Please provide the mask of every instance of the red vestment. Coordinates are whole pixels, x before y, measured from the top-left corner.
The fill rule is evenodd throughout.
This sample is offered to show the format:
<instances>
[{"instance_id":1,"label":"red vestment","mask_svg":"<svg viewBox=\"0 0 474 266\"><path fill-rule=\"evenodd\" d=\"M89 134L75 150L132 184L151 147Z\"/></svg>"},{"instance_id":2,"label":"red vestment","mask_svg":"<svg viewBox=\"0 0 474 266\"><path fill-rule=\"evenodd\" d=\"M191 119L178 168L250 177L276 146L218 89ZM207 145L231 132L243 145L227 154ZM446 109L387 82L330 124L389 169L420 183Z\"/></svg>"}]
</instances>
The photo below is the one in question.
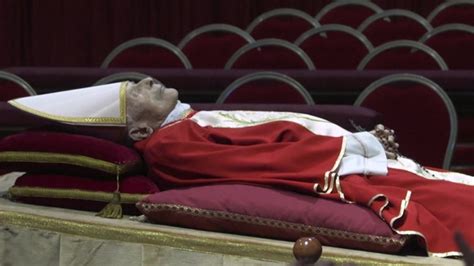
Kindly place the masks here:
<instances>
[{"instance_id":1,"label":"red vestment","mask_svg":"<svg viewBox=\"0 0 474 266\"><path fill-rule=\"evenodd\" d=\"M338 137L317 135L298 124L286 121L271 121L267 123L236 128L203 126L188 118L166 126L157 131L149 138L136 144L136 148L142 152L148 164L150 175L160 180L160 184L168 188L228 182L243 182L281 187L305 193L311 193L326 198L356 203L370 208L389 224L399 234L412 234L422 236L431 255L440 256L459 255L459 251L453 240L454 229L461 231L470 245L474 247L474 228L471 224L474 220L474 186L464 185L451 182L430 180L404 170L390 169L387 176L350 175L339 177L334 174L344 151L344 137Z\"/></svg>"}]
</instances>

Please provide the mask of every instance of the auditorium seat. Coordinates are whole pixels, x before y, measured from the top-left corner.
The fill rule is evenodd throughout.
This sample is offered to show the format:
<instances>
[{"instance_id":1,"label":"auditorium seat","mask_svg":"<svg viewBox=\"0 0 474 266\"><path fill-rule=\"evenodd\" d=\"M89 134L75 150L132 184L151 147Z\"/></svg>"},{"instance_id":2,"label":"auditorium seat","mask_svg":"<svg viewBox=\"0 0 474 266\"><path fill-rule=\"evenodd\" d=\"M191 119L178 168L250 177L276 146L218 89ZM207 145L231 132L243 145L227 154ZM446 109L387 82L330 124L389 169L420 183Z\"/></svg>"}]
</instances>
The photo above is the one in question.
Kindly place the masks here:
<instances>
[{"instance_id":1,"label":"auditorium seat","mask_svg":"<svg viewBox=\"0 0 474 266\"><path fill-rule=\"evenodd\" d=\"M314 70L315 68L314 64L305 52L297 46L284 40L276 39L261 39L242 47L234 53L224 67L226 69L231 69L235 68L240 69L305 69Z\"/></svg>"},{"instance_id":2,"label":"auditorium seat","mask_svg":"<svg viewBox=\"0 0 474 266\"><path fill-rule=\"evenodd\" d=\"M228 60L238 49L246 44L254 42L253 37L249 35L246 31L234 26L226 24L210 24L198 28L188 33L179 43L178 47L187 57L190 61L194 69L199 68L223 68L225 64Z\"/></svg>"},{"instance_id":3,"label":"auditorium seat","mask_svg":"<svg viewBox=\"0 0 474 266\"><path fill-rule=\"evenodd\" d=\"M452 171L459 172L473 176L474 176L474 143L465 143L459 142L461 143L457 143L454 149L451 166L450 168Z\"/></svg>"},{"instance_id":4,"label":"auditorium seat","mask_svg":"<svg viewBox=\"0 0 474 266\"><path fill-rule=\"evenodd\" d=\"M339 1L333 1L325 6L316 14L315 19L321 24L337 24L346 25L356 29L365 19L374 14L384 11L378 6L374 3L370 1L350 0L341 0Z\"/></svg>"},{"instance_id":5,"label":"auditorium seat","mask_svg":"<svg viewBox=\"0 0 474 266\"><path fill-rule=\"evenodd\" d=\"M397 69L404 70L408 69L415 70L413 69L432 70L449 70L445 62L437 52L431 48L419 42L408 40L397 40L399 41L394 41L383 44L375 48L366 56L363 59L359 64L357 68L359 70L374 69Z\"/></svg>"},{"instance_id":6,"label":"auditorium seat","mask_svg":"<svg viewBox=\"0 0 474 266\"><path fill-rule=\"evenodd\" d=\"M94 83L93 86L108 84L116 82L127 81L137 82L145 78L147 78L150 76L145 74L136 72L118 72L120 73L115 73L104 77ZM154 82L158 84L163 84L163 83L154 78L153 77Z\"/></svg>"},{"instance_id":7,"label":"auditorium seat","mask_svg":"<svg viewBox=\"0 0 474 266\"><path fill-rule=\"evenodd\" d=\"M429 79L419 75L402 73L390 75L375 81L362 91L356 100L355 105L369 108L382 114L385 126L395 130L397 141L400 145L400 153L411 158L424 165L449 169L453 150L456 141L457 131L457 118L456 111L449 97L439 85Z\"/></svg>"},{"instance_id":8,"label":"auditorium seat","mask_svg":"<svg viewBox=\"0 0 474 266\"><path fill-rule=\"evenodd\" d=\"M437 6L428 16L427 19L433 27L437 27L445 24L458 23L470 25L474 26L474 1L470 0L452 0L450 1L446 1Z\"/></svg>"},{"instance_id":9,"label":"auditorium seat","mask_svg":"<svg viewBox=\"0 0 474 266\"><path fill-rule=\"evenodd\" d=\"M450 69L474 69L474 58L473 54L474 48L474 27L463 24L447 24L437 27L420 38L419 42L423 43L432 48L442 57Z\"/></svg>"},{"instance_id":10,"label":"auditorium seat","mask_svg":"<svg viewBox=\"0 0 474 266\"><path fill-rule=\"evenodd\" d=\"M221 93L216 102L217 104L228 103L264 103L281 104L285 103L290 104L306 104L313 105L314 101L309 93L299 82L288 76L277 72L263 71L265 72L254 72L237 79L233 82Z\"/></svg>"},{"instance_id":11,"label":"auditorium seat","mask_svg":"<svg viewBox=\"0 0 474 266\"><path fill-rule=\"evenodd\" d=\"M373 48L373 47L369 40L361 33L348 26L336 24L327 24L308 31L304 33L296 40L294 44L300 47L318 67L318 69L356 69L359 63Z\"/></svg>"},{"instance_id":12,"label":"auditorium seat","mask_svg":"<svg viewBox=\"0 0 474 266\"><path fill-rule=\"evenodd\" d=\"M143 37L134 39L124 42L111 51L101 65L102 68L115 67L119 67L123 68L127 67L158 68L182 68L191 69L192 67L189 61L179 48L165 40L151 37Z\"/></svg>"},{"instance_id":13,"label":"auditorium seat","mask_svg":"<svg viewBox=\"0 0 474 266\"><path fill-rule=\"evenodd\" d=\"M4 71L0 71L0 101L6 101L20 97L23 97L32 95L36 95L35 90L24 80L18 76L14 74Z\"/></svg>"},{"instance_id":14,"label":"auditorium seat","mask_svg":"<svg viewBox=\"0 0 474 266\"><path fill-rule=\"evenodd\" d=\"M285 40L292 42L304 32L313 28L317 28L319 24L315 19L308 14L300 10L288 8L280 8L265 12L254 19L248 26L246 30L251 36L257 40L260 39L273 38Z\"/></svg>"},{"instance_id":15,"label":"auditorium seat","mask_svg":"<svg viewBox=\"0 0 474 266\"><path fill-rule=\"evenodd\" d=\"M373 15L362 22L358 28L358 30L364 34L371 42L375 46L392 41L405 39L406 40L417 40L424 34L432 30L432 28L428 21L421 16L411 11L400 9L390 9Z\"/></svg>"}]
</instances>

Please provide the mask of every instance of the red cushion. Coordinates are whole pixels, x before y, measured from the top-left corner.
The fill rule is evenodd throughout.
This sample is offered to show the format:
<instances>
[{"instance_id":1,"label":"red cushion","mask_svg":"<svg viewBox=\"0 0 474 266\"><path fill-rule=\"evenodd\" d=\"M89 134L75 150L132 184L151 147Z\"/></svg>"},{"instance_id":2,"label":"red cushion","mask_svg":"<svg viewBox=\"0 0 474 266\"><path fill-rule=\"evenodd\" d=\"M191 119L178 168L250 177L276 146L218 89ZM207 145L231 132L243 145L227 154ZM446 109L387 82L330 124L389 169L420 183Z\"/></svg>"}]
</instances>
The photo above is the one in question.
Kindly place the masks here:
<instances>
[{"instance_id":1,"label":"red cushion","mask_svg":"<svg viewBox=\"0 0 474 266\"><path fill-rule=\"evenodd\" d=\"M10 189L9 194L14 200L31 204L42 205L93 211L100 211L112 198L112 193L116 190L117 185L115 180L107 180L91 177L82 177L65 175L43 174L26 174L17 179L14 186ZM159 191L158 188L147 176L131 176L122 178L120 182L120 189L122 202L125 212L136 214L137 211L134 205L138 200L148 195Z\"/></svg>"},{"instance_id":2,"label":"red cushion","mask_svg":"<svg viewBox=\"0 0 474 266\"><path fill-rule=\"evenodd\" d=\"M431 56L426 53L421 51L417 51L411 52L412 48L406 47L401 47L399 48L395 48L384 51L372 58L372 60L366 65L365 69L399 69L412 70L416 69L433 70L440 70L441 68L437 62Z\"/></svg>"},{"instance_id":3,"label":"red cushion","mask_svg":"<svg viewBox=\"0 0 474 266\"><path fill-rule=\"evenodd\" d=\"M241 86L228 96L224 103L277 103L300 104L306 104L304 97L293 88L289 85L269 80L260 80L254 81Z\"/></svg>"},{"instance_id":4,"label":"red cushion","mask_svg":"<svg viewBox=\"0 0 474 266\"><path fill-rule=\"evenodd\" d=\"M474 49L474 34L460 31L451 31L438 34L432 37L425 42L425 44L434 49L444 60L450 69L474 69L474 62L472 52Z\"/></svg>"},{"instance_id":5,"label":"red cushion","mask_svg":"<svg viewBox=\"0 0 474 266\"><path fill-rule=\"evenodd\" d=\"M399 16L390 17L390 22L383 19L379 19L368 26L363 32L363 33L375 47L379 45L390 41L401 40L412 40L416 41L420 39L427 31L427 29L417 22L411 19L404 17Z\"/></svg>"},{"instance_id":6,"label":"red cushion","mask_svg":"<svg viewBox=\"0 0 474 266\"><path fill-rule=\"evenodd\" d=\"M367 18L376 13L372 10L364 6L356 5L345 5L333 9L324 15L320 20L320 24L340 24L350 26L357 29L360 24Z\"/></svg>"},{"instance_id":7,"label":"red cushion","mask_svg":"<svg viewBox=\"0 0 474 266\"><path fill-rule=\"evenodd\" d=\"M303 42L300 46L309 56L318 69L356 69L359 63L368 52L367 48L360 40L353 36L343 32L325 32L327 37L323 37L320 35L314 35Z\"/></svg>"},{"instance_id":8,"label":"red cushion","mask_svg":"<svg viewBox=\"0 0 474 266\"><path fill-rule=\"evenodd\" d=\"M183 64L180 60L173 52L169 50L159 46L145 45L138 46L132 47L123 51L118 55L110 62L109 67L132 67L155 68L184 68Z\"/></svg>"},{"instance_id":9,"label":"red cushion","mask_svg":"<svg viewBox=\"0 0 474 266\"><path fill-rule=\"evenodd\" d=\"M60 173L74 175L94 175L106 177L115 177L118 173L122 175L125 174L136 173L142 170L142 161L140 156L132 149L122 145L106 140L89 136L78 135L58 132L30 131L8 136L0 140L0 168L14 171L31 172L35 172Z\"/></svg>"},{"instance_id":10,"label":"red cushion","mask_svg":"<svg viewBox=\"0 0 474 266\"><path fill-rule=\"evenodd\" d=\"M248 43L247 41L240 36L226 32L213 32L211 33L202 34L194 38L183 47L182 51L188 58L194 68L224 68L225 64L234 53L241 47Z\"/></svg>"},{"instance_id":11,"label":"red cushion","mask_svg":"<svg viewBox=\"0 0 474 266\"><path fill-rule=\"evenodd\" d=\"M163 224L173 225L205 230L249 235L293 241L303 236L316 236L325 245L394 253L399 251L404 245L408 238L404 236L400 236L392 232L389 226L370 210L364 207L319 198L315 195L305 195L258 186L238 184L223 184L170 190L153 194L137 204L138 209L153 222Z\"/></svg>"},{"instance_id":12,"label":"red cushion","mask_svg":"<svg viewBox=\"0 0 474 266\"><path fill-rule=\"evenodd\" d=\"M291 68L300 69L307 69L308 67L302 58L295 53L291 50L278 46L264 46L255 48L241 55L235 62L231 68L244 69L293 69Z\"/></svg>"},{"instance_id":13,"label":"red cushion","mask_svg":"<svg viewBox=\"0 0 474 266\"><path fill-rule=\"evenodd\" d=\"M263 21L256 26L251 33L252 37L256 39L274 38L286 40L292 42L296 40L300 35L314 27L309 22L301 18L292 16L278 16L270 18Z\"/></svg>"},{"instance_id":14,"label":"red cushion","mask_svg":"<svg viewBox=\"0 0 474 266\"><path fill-rule=\"evenodd\" d=\"M437 14L437 16L431 21L431 25L434 27L440 26L445 24L454 23L458 23L470 25L474 25L474 4L462 4L460 5L456 5L449 7Z\"/></svg>"},{"instance_id":15,"label":"red cushion","mask_svg":"<svg viewBox=\"0 0 474 266\"><path fill-rule=\"evenodd\" d=\"M442 167L450 132L450 121L446 106L439 96L433 91L421 85L414 84L409 82L400 82L390 85L385 85L372 93L363 101L363 106L374 110L383 114L384 124L389 127L395 129L397 141L400 145L400 153L414 159L423 165Z\"/></svg>"}]
</instances>

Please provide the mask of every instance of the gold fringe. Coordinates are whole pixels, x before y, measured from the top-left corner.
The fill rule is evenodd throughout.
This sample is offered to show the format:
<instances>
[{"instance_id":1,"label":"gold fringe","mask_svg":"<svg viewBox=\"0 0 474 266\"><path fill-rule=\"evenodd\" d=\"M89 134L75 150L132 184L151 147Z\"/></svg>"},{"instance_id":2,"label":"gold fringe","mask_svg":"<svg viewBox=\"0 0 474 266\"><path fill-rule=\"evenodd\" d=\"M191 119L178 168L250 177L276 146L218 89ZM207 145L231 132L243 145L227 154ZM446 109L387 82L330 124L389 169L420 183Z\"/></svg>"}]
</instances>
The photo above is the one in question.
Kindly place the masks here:
<instances>
[{"instance_id":1,"label":"gold fringe","mask_svg":"<svg viewBox=\"0 0 474 266\"><path fill-rule=\"evenodd\" d=\"M121 203L120 186L120 179L119 175L120 173L120 169L121 168L117 167L116 172L116 189L113 195L111 202L109 203L98 213L95 215L101 217L115 219L121 219L123 216Z\"/></svg>"},{"instance_id":2,"label":"gold fringe","mask_svg":"<svg viewBox=\"0 0 474 266\"><path fill-rule=\"evenodd\" d=\"M100 212L96 214L96 216L105 217L103 218L121 219L123 216L121 202L120 204L121 200L120 192L117 191L113 193L113 196L111 202L106 205Z\"/></svg>"}]
</instances>

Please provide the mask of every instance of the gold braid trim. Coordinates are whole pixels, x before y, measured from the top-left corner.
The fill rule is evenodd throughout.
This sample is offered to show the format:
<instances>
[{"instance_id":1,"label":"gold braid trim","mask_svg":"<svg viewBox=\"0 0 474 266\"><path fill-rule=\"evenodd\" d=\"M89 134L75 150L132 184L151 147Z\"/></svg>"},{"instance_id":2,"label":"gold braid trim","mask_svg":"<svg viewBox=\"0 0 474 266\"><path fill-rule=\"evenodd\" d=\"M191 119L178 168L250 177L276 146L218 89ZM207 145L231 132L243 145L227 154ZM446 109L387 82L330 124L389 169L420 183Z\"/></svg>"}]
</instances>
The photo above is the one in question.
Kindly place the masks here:
<instances>
[{"instance_id":1,"label":"gold braid trim","mask_svg":"<svg viewBox=\"0 0 474 266\"><path fill-rule=\"evenodd\" d=\"M0 162L18 162L41 163L52 163L65 164L79 166L98 170L112 174L122 174L127 172L137 167L138 163L130 164L117 164L81 155L63 154L58 153L23 151L7 151L3 152L0 152Z\"/></svg>"},{"instance_id":2,"label":"gold braid trim","mask_svg":"<svg viewBox=\"0 0 474 266\"><path fill-rule=\"evenodd\" d=\"M180 228L174 227L173 230L160 227L148 228L130 227L113 225L105 223L68 220L63 218L42 216L26 213L0 210L0 224L26 227L94 238L165 246L194 251L233 255L254 258L262 260L279 261L290 263L294 263L295 261L292 251L292 246L287 244L276 244L263 241L256 241L252 239L248 241L233 238L232 236L214 236L203 233L197 234L184 231ZM343 254L339 252L324 251L320 260L328 260L338 264L349 263L360 265L414 265L413 263L403 262L399 260L393 259L372 258L361 255Z\"/></svg>"},{"instance_id":3,"label":"gold braid trim","mask_svg":"<svg viewBox=\"0 0 474 266\"><path fill-rule=\"evenodd\" d=\"M113 196L113 192L89 191L82 190L76 189L59 189L53 188L31 187L11 187L8 192L10 197L14 198L17 197L30 197L47 198L68 199L85 200L89 200L103 202L110 202L110 200ZM121 203L134 204L149 195L147 194L138 194L120 193L121 197Z\"/></svg>"},{"instance_id":4,"label":"gold braid trim","mask_svg":"<svg viewBox=\"0 0 474 266\"><path fill-rule=\"evenodd\" d=\"M390 237L377 236L366 234L349 232L347 231L313 226L304 224L294 223L272 219L252 216L222 211L209 210L174 204L166 204L138 203L143 207L145 215L157 211L171 211L188 215L203 217L215 218L258 225L268 226L276 228L288 229L306 233L339 238L360 242L367 242L387 246L393 245L402 246L408 238L407 236L402 236L398 239Z\"/></svg>"}]
</instances>

